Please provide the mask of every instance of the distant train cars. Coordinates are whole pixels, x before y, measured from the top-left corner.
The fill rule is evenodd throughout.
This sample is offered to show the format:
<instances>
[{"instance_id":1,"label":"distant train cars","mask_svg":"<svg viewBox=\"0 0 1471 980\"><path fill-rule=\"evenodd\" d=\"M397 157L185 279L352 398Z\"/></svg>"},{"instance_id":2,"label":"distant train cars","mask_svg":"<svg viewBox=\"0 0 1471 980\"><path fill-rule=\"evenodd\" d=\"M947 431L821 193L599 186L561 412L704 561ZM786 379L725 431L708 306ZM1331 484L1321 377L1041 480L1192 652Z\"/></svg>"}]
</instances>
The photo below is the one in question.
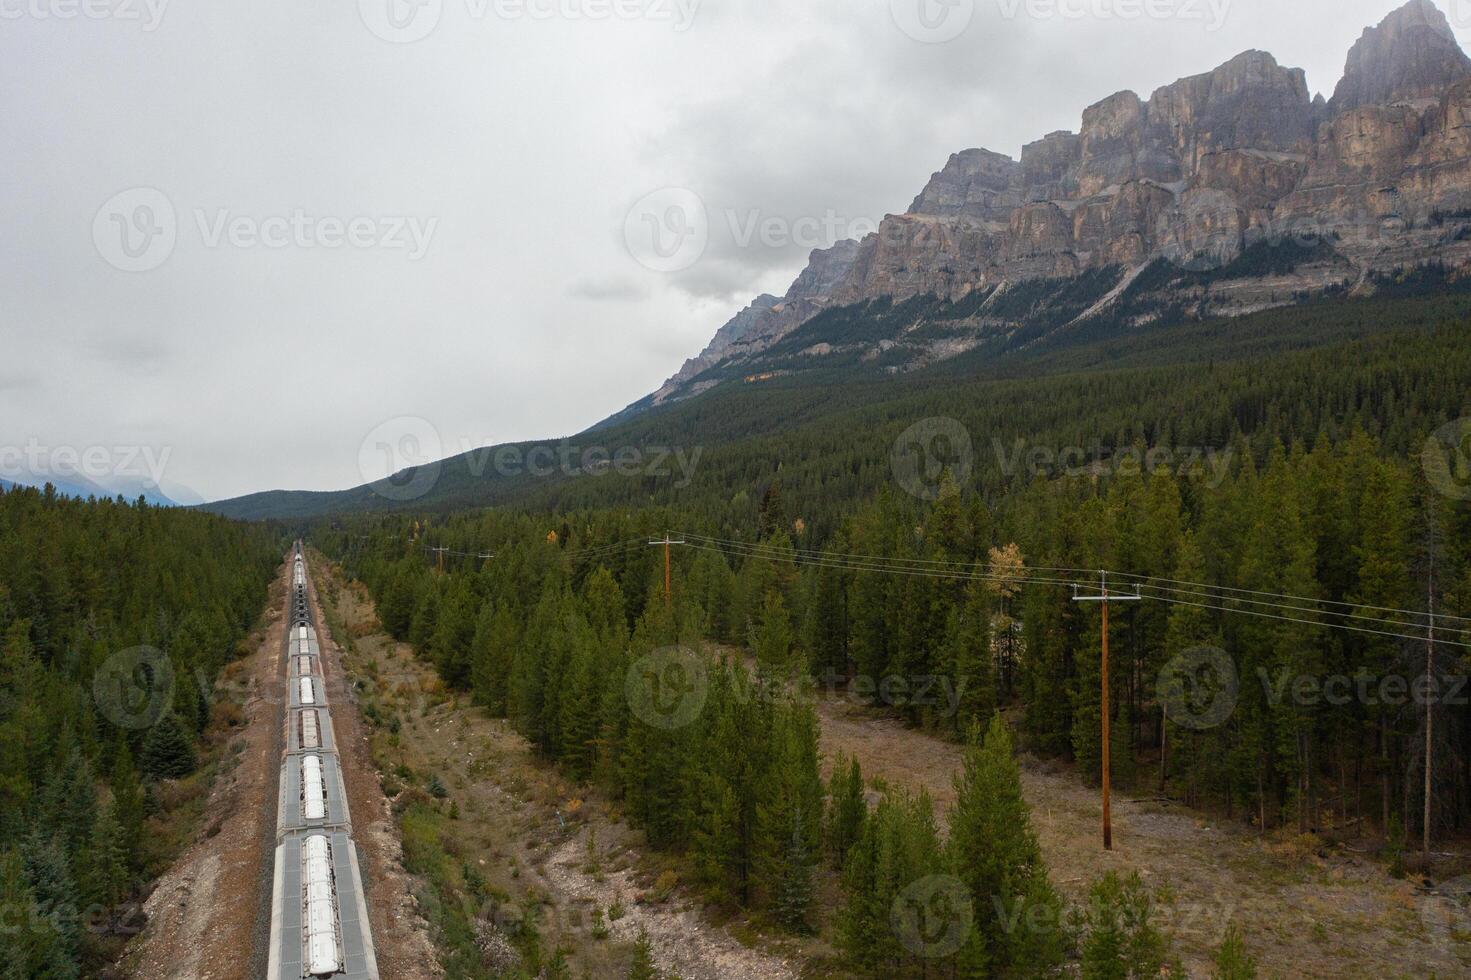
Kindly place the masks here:
<instances>
[{"instance_id":1,"label":"distant train cars","mask_svg":"<svg viewBox=\"0 0 1471 980\"><path fill-rule=\"evenodd\" d=\"M379 980L364 891L328 700L318 637L310 611L305 558L299 541L294 551L285 656L286 691L284 752L281 759L268 980L302 980L337 977L349 980Z\"/></svg>"}]
</instances>

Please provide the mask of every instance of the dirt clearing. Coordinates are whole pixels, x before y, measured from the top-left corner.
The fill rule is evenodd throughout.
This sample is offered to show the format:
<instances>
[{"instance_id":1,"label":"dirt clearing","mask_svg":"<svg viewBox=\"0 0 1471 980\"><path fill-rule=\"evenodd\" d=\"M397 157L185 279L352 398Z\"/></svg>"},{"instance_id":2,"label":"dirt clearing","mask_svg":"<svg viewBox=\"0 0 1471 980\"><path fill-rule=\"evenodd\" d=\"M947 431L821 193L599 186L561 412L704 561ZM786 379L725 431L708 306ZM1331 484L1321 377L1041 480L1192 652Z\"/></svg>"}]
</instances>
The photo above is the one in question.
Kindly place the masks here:
<instances>
[{"instance_id":1,"label":"dirt clearing","mask_svg":"<svg viewBox=\"0 0 1471 980\"><path fill-rule=\"evenodd\" d=\"M1191 976L1210 976L1210 957L1228 923L1238 923L1263 977L1464 977L1471 966L1471 944L1447 925L1453 913L1444 898L1423 894L1411 882L1394 879L1370 860L1306 849L1301 843L1263 840L1240 825L1224 824L1181 808L1114 794L1114 851L1101 849L1099 795L1065 770L1024 758L1022 782L1053 882L1070 901L1083 897L1090 882L1108 870L1138 871L1160 898L1160 919ZM930 793L943 820L954 800L953 775L961 768L961 747L903 727L900 723L841 697L820 700L821 748L828 761L838 752L859 758L866 778Z\"/></svg>"}]
</instances>

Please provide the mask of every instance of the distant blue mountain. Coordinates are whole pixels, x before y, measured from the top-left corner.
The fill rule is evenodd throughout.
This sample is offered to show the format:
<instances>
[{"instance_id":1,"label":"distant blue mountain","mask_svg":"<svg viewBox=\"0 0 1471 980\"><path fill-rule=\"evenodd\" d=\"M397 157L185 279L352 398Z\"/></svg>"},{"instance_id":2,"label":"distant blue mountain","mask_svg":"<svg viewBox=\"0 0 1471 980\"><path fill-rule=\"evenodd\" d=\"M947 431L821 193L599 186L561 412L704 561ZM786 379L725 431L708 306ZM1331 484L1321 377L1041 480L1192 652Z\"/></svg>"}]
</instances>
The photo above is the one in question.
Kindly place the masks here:
<instances>
[{"instance_id":1,"label":"distant blue mountain","mask_svg":"<svg viewBox=\"0 0 1471 980\"><path fill-rule=\"evenodd\" d=\"M19 485L41 489L49 482L60 495L79 498L110 498L120 496L131 501L141 496L148 504L171 507L182 506L179 502L163 492L151 481L135 477L117 477L109 480L105 485L80 474L54 474L10 473L0 479L0 484L8 488Z\"/></svg>"}]
</instances>

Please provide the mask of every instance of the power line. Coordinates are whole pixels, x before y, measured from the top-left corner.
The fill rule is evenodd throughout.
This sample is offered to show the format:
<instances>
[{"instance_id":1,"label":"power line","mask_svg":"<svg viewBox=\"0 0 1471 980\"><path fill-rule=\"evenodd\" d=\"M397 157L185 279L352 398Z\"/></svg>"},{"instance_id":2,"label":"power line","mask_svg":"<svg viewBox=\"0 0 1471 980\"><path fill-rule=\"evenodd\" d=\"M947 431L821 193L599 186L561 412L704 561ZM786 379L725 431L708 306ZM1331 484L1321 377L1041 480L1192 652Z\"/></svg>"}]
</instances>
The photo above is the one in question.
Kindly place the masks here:
<instances>
[{"instance_id":1,"label":"power line","mask_svg":"<svg viewBox=\"0 0 1471 980\"><path fill-rule=\"evenodd\" d=\"M751 557L785 561L797 565L807 565L853 571L871 571L945 580L964 581L976 580L1028 584L1071 586L1081 584L1070 579L1045 578L981 572L977 570L965 571L935 571L853 561L832 554L801 560L786 552L767 553L730 550L729 546L723 547L690 543L689 547L737 557Z\"/></svg>"},{"instance_id":2,"label":"power line","mask_svg":"<svg viewBox=\"0 0 1471 980\"><path fill-rule=\"evenodd\" d=\"M690 546L741 557L756 557L798 564L804 563L844 570L874 572L932 578L1012 582L1030 585L1083 586L1084 582L1026 575L1027 566L1020 576L979 572L980 568L991 567L989 563L976 563L969 572L931 570L915 567L905 559L884 559L873 556L849 556L832 553L788 551L770 546L736 542L722 542L710 545L694 543ZM1293 604L1241 599L1204 593L1200 597L1225 602L1250 602L1275 612L1229 606L1180 598L1179 594L1193 594L1188 591L1144 584L1135 580L1134 589L1144 590L1144 597L1157 601L1326 628L1417 641L1425 639L1423 634L1378 629L1346 623L1302 618L1288 613L1316 613L1327 616L1363 619L1380 626L1411 628L1417 625L1360 615L1310 610ZM1442 640L1445 645L1471 649L1471 643ZM692 535L686 536L713 542L721 540ZM1126 581L1150 578L1123 575ZM1412 610L1385 610L1414 615ZM1276 595L1253 590L1254 595ZM812 556L803 561L797 558L801 554ZM945 562L956 567L958 562ZM1297 597L1279 596L1289 600ZM1462 634L1466 630L1451 630Z\"/></svg>"},{"instance_id":3,"label":"power line","mask_svg":"<svg viewBox=\"0 0 1471 980\"><path fill-rule=\"evenodd\" d=\"M1161 588L1172 586L1190 586L1208 590L1244 595L1267 596L1288 601L1383 612L1412 617L1458 620L1471 623L1471 617L1325 599L1274 593L1143 575L1108 569L1107 573L1123 580L1166 583ZM849 556L869 562L911 567L929 566L962 568L981 567L1007 567L991 562L969 562L940 559L915 559L874 556ZM686 535L707 541L779 555L781 550L768 545L732 541L697 535ZM1028 566L1027 570L1071 573L1092 577L1099 570L1057 566ZM1325 610L1325 615L1336 615L1382 622L1379 618L1353 613L1338 613ZM1254 601L1224 596L1213 596L1207 591L1192 594L1233 601ZM794 553L813 556L833 553L793 549ZM1267 602L1261 604L1286 608L1294 608L1288 604ZM1189 594L1188 589L1168 589ZM1413 623L1399 625L1418 626L1422 624ZM1471 634L1471 629L1457 631Z\"/></svg>"},{"instance_id":4,"label":"power line","mask_svg":"<svg viewBox=\"0 0 1471 980\"><path fill-rule=\"evenodd\" d=\"M1292 604L1296 602L1312 602L1355 609L1377 610L1397 615L1424 617L1431 615L1420 611L1343 602L1188 582L1107 570L1108 575L1140 585L1151 582L1169 582L1175 585L1143 586L1158 591L1197 596L1222 602L1250 603L1286 612L1316 613L1321 615L1364 620L1375 624L1405 628L1422 628L1427 624L1398 622L1359 613L1312 609ZM859 570L919 572L918 565L933 565L963 568L1006 567L987 562L967 563L950 560L930 560L885 558L874 556L838 556L834 553L804 552L794 549L792 553L767 545L703 538L738 549L744 554L786 560L793 554L819 556L810 561L820 564L819 558L833 558ZM1077 571L1092 577L1098 570L1065 569L1049 566L1025 566L1025 570L1044 570ZM1271 596L1288 602L1238 598L1234 595L1216 595L1215 591L1257 596ZM1048 584L1075 584L1067 581L1028 576L1026 582ZM1442 614L1433 614L1436 619L1451 618L1471 622L1471 618ZM1471 629L1440 627L1446 631L1467 635ZM1199 586L1209 591L1197 591L1176 587L1185 585ZM989 577L968 572L964 577ZM1408 638L1422 639L1418 633ZM687 535L693 538L702 538L698 535Z\"/></svg>"},{"instance_id":5,"label":"power line","mask_svg":"<svg viewBox=\"0 0 1471 980\"><path fill-rule=\"evenodd\" d=\"M1179 595L1188 595L1226 602L1253 604L1286 611L1295 611L1347 619L1365 620L1372 623L1410 628L1428 628L1434 623L1407 623L1387 620L1381 617L1364 614L1322 610L1285 603L1270 602L1262 599L1240 598L1228 595L1218 595L1213 592L1147 584L1151 579L1133 580L1135 587L1167 592ZM1471 629L1442 626L1442 631L1471 636ZM1365 606L1355 606L1351 608L1373 609L1379 607ZM1270 593L1255 592L1256 596Z\"/></svg>"}]
</instances>

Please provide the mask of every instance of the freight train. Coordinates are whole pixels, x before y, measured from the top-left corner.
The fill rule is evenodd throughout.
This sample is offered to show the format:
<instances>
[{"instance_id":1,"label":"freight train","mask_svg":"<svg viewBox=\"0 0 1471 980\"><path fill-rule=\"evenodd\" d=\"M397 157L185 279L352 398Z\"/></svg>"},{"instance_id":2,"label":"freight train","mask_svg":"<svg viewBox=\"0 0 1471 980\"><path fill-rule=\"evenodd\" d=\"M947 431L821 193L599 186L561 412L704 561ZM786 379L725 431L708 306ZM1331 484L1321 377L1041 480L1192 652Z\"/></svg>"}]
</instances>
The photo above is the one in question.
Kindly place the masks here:
<instances>
[{"instance_id":1,"label":"freight train","mask_svg":"<svg viewBox=\"0 0 1471 980\"><path fill-rule=\"evenodd\" d=\"M345 978L349 980L379 980L363 884L327 693L317 630L310 609L306 563L300 540L293 549L292 583L284 656L285 687L284 736L280 767L268 980L307 980L311 978Z\"/></svg>"}]
</instances>

